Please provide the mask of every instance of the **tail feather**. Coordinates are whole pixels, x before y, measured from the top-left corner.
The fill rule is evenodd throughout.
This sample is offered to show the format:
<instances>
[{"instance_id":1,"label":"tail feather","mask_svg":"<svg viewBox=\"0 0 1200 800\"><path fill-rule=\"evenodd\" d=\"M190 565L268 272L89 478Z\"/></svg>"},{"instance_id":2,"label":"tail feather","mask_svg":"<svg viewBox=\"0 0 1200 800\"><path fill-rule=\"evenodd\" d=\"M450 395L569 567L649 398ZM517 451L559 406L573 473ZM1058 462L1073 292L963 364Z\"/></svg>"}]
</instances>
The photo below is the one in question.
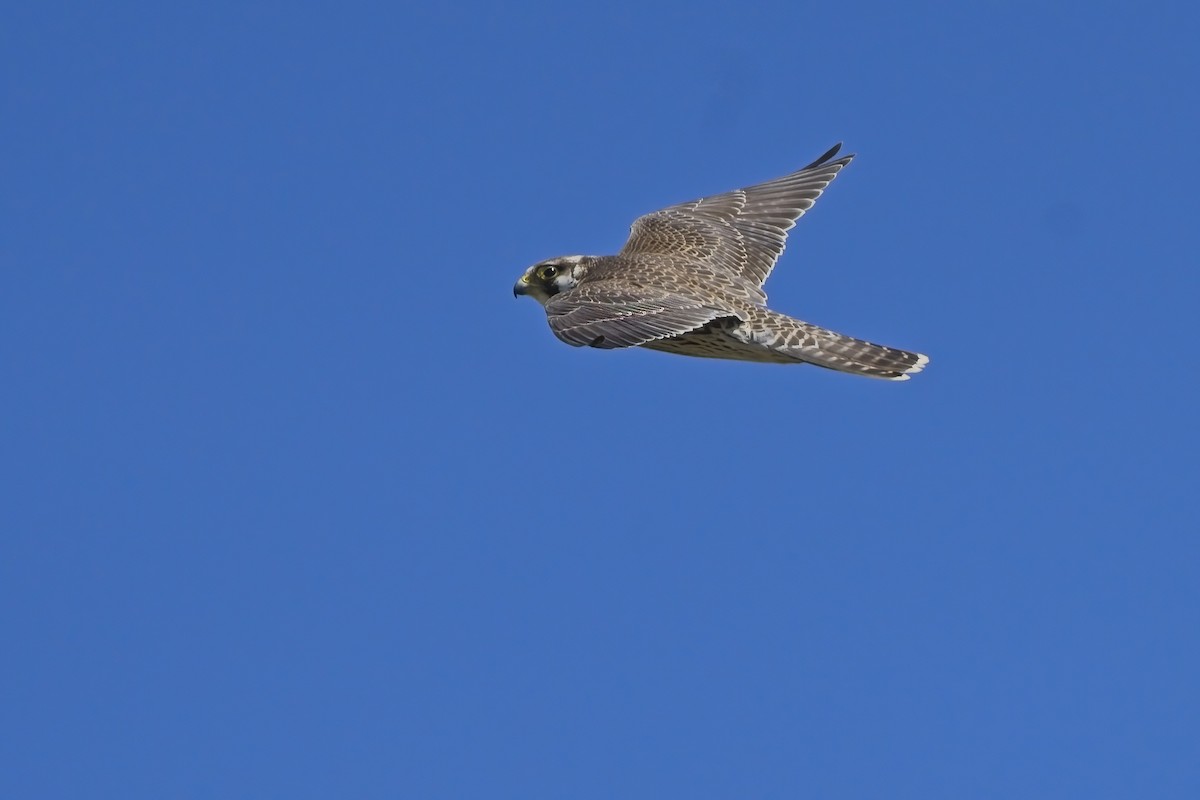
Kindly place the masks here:
<instances>
[{"instance_id":1,"label":"tail feather","mask_svg":"<svg viewBox=\"0 0 1200 800\"><path fill-rule=\"evenodd\" d=\"M883 379L902 381L919 372L930 362L926 355L881 345L851 337L774 312L768 312L773 317L765 329L771 333L764 337L761 330L754 338L779 353L798 360L834 370Z\"/></svg>"},{"instance_id":2,"label":"tail feather","mask_svg":"<svg viewBox=\"0 0 1200 800\"><path fill-rule=\"evenodd\" d=\"M900 381L907 380L914 374L921 372L930 360L926 355L884 346L821 329L821 336L817 337L817 347L804 349L799 355L801 359L816 365L840 371L884 379Z\"/></svg>"}]
</instances>

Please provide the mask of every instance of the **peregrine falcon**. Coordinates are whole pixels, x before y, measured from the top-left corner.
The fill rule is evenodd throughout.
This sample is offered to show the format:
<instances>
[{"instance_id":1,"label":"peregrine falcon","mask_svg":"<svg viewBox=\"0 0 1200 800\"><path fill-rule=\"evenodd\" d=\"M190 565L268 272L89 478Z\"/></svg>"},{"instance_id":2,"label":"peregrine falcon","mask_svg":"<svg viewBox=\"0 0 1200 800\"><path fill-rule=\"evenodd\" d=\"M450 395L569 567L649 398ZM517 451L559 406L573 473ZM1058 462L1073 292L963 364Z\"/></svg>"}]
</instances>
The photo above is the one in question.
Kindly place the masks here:
<instances>
[{"instance_id":1,"label":"peregrine falcon","mask_svg":"<svg viewBox=\"0 0 1200 800\"><path fill-rule=\"evenodd\" d=\"M542 261L526 270L514 287L514 295L531 295L543 305L553 334L570 345L612 349L638 346L682 355L775 363L808 363L848 373L899 381L925 368L927 356L852 338L768 309L762 287L784 249L787 233L854 156L836 158L840 143L803 169L772 181L675 205L637 218L621 251L615 256L565 256Z\"/></svg>"}]
</instances>

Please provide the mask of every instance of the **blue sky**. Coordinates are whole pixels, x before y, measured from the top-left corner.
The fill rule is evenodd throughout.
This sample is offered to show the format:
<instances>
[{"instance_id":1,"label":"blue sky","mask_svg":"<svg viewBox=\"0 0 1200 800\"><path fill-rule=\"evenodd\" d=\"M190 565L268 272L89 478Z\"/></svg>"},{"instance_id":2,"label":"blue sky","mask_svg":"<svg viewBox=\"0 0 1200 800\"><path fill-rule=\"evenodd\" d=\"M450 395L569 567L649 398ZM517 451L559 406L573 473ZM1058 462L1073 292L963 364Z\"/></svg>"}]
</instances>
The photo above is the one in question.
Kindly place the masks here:
<instances>
[{"instance_id":1,"label":"blue sky","mask_svg":"<svg viewBox=\"0 0 1200 800\"><path fill-rule=\"evenodd\" d=\"M329 5L270 3L8 7L3 16L0 284L4 501L0 506L2 797L826 798L1197 797L1200 793L1200 610L1195 393L1198 14L1186 4L705 3L683 4ZM800 225L768 287L775 308L852 334L931 354L930 368L904 385L822 371L570 348L553 338L537 305L509 294L523 268L550 255L615 252L634 217L664 205L774 177L806 164L838 140L858 156Z\"/></svg>"}]
</instances>

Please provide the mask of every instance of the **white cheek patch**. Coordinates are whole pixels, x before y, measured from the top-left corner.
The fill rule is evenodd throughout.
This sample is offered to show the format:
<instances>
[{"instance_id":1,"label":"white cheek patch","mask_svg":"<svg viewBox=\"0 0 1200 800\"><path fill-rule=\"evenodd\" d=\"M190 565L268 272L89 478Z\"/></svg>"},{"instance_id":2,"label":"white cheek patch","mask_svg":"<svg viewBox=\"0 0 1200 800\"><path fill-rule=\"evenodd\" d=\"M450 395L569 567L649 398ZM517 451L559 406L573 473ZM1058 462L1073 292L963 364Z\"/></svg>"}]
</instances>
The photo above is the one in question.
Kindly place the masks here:
<instances>
[{"instance_id":1,"label":"white cheek patch","mask_svg":"<svg viewBox=\"0 0 1200 800\"><path fill-rule=\"evenodd\" d=\"M575 287L578 281L571 275L567 274L560 274L551 281L557 292L563 292Z\"/></svg>"}]
</instances>

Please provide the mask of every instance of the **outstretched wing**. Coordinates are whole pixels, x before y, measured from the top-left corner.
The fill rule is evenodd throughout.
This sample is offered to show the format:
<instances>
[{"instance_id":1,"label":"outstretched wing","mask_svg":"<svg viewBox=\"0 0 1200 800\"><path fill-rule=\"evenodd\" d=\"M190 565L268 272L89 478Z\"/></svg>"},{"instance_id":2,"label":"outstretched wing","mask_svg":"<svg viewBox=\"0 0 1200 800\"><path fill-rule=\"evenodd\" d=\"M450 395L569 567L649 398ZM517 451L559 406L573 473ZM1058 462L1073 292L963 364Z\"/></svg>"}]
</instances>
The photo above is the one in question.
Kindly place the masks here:
<instances>
[{"instance_id":1,"label":"outstretched wing","mask_svg":"<svg viewBox=\"0 0 1200 800\"><path fill-rule=\"evenodd\" d=\"M701 327L717 318L730 316L730 312L706 306L699 301L649 287L627 288L609 280L589 284L582 284L574 289L554 296L544 305L550 326L557 337L573 346L589 346L609 349L635 346L681 334Z\"/></svg>"},{"instance_id":2,"label":"outstretched wing","mask_svg":"<svg viewBox=\"0 0 1200 800\"><path fill-rule=\"evenodd\" d=\"M841 147L839 143L813 163L792 174L761 184L672 206L640 217L632 225L630 237L621 251L622 255L653 253L680 255L728 272L741 281L762 303L767 298L761 288L784 249L787 234L800 216L810 209L839 171L851 161L853 154L831 161Z\"/></svg>"}]
</instances>

